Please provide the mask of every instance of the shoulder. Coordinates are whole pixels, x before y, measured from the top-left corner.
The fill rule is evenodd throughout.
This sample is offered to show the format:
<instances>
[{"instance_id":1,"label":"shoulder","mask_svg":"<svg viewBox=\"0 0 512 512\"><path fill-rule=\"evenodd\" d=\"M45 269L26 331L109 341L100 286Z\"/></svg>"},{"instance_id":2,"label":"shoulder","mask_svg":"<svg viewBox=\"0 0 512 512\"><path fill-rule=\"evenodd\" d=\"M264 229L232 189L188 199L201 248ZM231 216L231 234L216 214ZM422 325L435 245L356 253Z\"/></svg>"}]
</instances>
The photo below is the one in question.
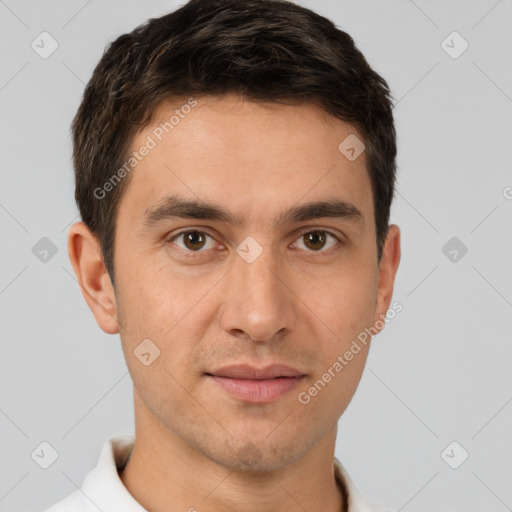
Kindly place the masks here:
<instances>
[{"instance_id":1,"label":"shoulder","mask_svg":"<svg viewBox=\"0 0 512 512\"><path fill-rule=\"evenodd\" d=\"M385 507L381 505L375 504L370 502L366 502L366 509L364 509L368 512L396 512L395 510L389 507Z\"/></svg>"},{"instance_id":2,"label":"shoulder","mask_svg":"<svg viewBox=\"0 0 512 512\"><path fill-rule=\"evenodd\" d=\"M132 510L143 511L142 507L136 503L121 481L118 473L119 469L126 461L130 454L133 447L134 437L130 435L121 435L109 439L104 442L97 465L87 473L81 486L73 492L42 512L98 512L99 510L112 511L120 502L124 511Z\"/></svg>"},{"instance_id":3,"label":"shoulder","mask_svg":"<svg viewBox=\"0 0 512 512\"><path fill-rule=\"evenodd\" d=\"M92 511L97 512L98 509L91 503L87 501L83 494L80 490L77 490L72 493L50 507L44 510L43 512L87 512Z\"/></svg>"},{"instance_id":4,"label":"shoulder","mask_svg":"<svg viewBox=\"0 0 512 512\"><path fill-rule=\"evenodd\" d=\"M335 475L337 480L344 492L345 498L347 501L347 512L396 512L392 509L366 500L360 493L349 475L346 469L335 456L334 461Z\"/></svg>"}]
</instances>

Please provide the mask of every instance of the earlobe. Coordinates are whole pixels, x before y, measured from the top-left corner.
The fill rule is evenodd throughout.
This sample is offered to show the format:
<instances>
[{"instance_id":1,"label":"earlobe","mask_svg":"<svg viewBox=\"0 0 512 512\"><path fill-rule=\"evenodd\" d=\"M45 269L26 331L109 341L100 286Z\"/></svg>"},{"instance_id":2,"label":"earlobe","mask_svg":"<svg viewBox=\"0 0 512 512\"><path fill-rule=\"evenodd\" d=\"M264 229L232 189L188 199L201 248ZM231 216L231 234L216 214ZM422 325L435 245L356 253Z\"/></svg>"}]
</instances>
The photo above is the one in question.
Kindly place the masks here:
<instances>
[{"instance_id":1,"label":"earlobe","mask_svg":"<svg viewBox=\"0 0 512 512\"><path fill-rule=\"evenodd\" d=\"M390 225L388 231L381 258L379 274L379 281L377 289L377 300L373 325L382 327L375 329L379 331L385 326L383 321L390 306L392 297L395 278L401 258L400 237L400 228L396 225Z\"/></svg>"},{"instance_id":2,"label":"earlobe","mask_svg":"<svg viewBox=\"0 0 512 512\"><path fill-rule=\"evenodd\" d=\"M83 295L101 329L109 334L115 334L119 332L114 291L109 275L103 261L100 245L98 240L82 221L71 225L68 236L68 251L70 259L72 265Z\"/></svg>"}]
</instances>

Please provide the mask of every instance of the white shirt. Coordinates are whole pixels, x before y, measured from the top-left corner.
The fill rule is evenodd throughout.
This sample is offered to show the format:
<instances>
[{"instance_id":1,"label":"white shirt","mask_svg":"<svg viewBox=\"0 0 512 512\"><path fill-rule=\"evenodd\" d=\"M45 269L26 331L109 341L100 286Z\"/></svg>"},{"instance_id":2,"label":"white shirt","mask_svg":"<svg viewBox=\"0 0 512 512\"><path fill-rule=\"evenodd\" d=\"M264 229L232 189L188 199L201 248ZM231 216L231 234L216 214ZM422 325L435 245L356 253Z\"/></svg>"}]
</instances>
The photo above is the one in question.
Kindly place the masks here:
<instances>
[{"instance_id":1,"label":"white shirt","mask_svg":"<svg viewBox=\"0 0 512 512\"><path fill-rule=\"evenodd\" d=\"M134 498L123 484L118 472L123 468L131 454L135 438L129 435L124 435L111 438L104 445L97 466L87 474L81 487L63 499L44 511L46 512L148 512ZM384 508L367 502L358 492L346 471L339 461L334 457L335 476L338 482L345 488L348 499L348 512L393 512L388 508Z\"/></svg>"}]
</instances>

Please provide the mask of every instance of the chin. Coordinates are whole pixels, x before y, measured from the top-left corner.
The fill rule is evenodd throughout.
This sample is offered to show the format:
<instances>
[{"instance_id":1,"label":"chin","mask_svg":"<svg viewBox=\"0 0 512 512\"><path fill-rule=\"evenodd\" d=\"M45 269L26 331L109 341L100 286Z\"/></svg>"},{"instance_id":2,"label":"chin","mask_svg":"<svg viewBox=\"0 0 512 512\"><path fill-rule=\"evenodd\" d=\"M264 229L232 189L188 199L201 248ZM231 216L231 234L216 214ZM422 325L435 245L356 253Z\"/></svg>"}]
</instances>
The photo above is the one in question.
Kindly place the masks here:
<instances>
[{"instance_id":1,"label":"chin","mask_svg":"<svg viewBox=\"0 0 512 512\"><path fill-rule=\"evenodd\" d=\"M254 440L254 442L239 439L238 443L233 439L228 440L224 449L220 452L208 456L217 463L232 470L238 470L242 471L247 470L264 472L269 471L277 471L289 465L301 457L308 449L300 444L302 443L292 442L286 444L279 440L270 443L266 442L263 435L261 442Z\"/></svg>"}]
</instances>

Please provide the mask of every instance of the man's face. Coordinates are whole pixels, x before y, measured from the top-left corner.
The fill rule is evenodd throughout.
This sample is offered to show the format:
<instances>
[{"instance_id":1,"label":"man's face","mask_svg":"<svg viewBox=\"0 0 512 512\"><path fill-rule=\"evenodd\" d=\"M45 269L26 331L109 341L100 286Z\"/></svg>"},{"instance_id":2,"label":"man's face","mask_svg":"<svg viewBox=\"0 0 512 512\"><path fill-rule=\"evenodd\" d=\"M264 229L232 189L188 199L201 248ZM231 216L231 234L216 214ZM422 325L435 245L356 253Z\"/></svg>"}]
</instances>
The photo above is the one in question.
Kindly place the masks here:
<instances>
[{"instance_id":1,"label":"man's face","mask_svg":"<svg viewBox=\"0 0 512 512\"><path fill-rule=\"evenodd\" d=\"M358 133L349 125L331 117L313 105L267 107L230 95L220 98L200 97L196 106L160 142L153 132L160 122L167 121L181 103L161 106L152 124L135 136L131 149L136 152L151 137L157 144L132 172L132 176L119 205L114 262L116 280L115 303L125 357L142 409L138 411L212 460L231 468L278 469L300 457L330 432L352 398L362 374L369 344L362 348L309 402L299 400L348 349L359 334L384 315L390 303L378 295L379 275L372 194L364 153L352 162L337 148L348 135ZM150 215L172 195L181 200L213 204L241 222L232 224L205 214L202 219L169 217L161 207L159 216ZM288 365L303 377L244 383L221 376L223 367L240 364L262 369L273 364ZM285 211L311 203L342 201L362 215L313 216L277 221ZM133 352L147 339L159 349L160 355L147 367Z\"/></svg>"}]
</instances>

